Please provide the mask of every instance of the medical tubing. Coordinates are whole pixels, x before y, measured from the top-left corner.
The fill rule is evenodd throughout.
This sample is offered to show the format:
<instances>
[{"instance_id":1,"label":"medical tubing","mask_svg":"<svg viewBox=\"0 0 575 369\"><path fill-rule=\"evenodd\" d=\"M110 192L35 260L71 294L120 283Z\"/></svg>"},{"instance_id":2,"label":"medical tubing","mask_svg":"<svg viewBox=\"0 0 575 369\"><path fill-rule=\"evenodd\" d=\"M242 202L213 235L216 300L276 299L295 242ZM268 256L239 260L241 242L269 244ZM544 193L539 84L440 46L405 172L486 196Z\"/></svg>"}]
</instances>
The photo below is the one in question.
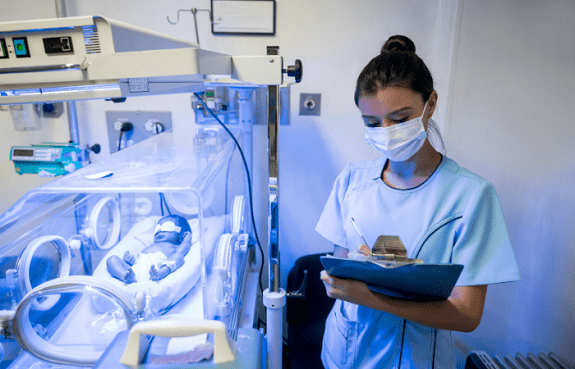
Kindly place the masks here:
<instances>
[{"instance_id":1,"label":"medical tubing","mask_svg":"<svg viewBox=\"0 0 575 369\"><path fill-rule=\"evenodd\" d=\"M193 93L196 97L204 107L216 120L226 131L230 136L238 148L240 154L245 168L248 181L248 186L250 205L250 209L251 215L252 225L254 229L254 234L257 242L261 257L261 262L259 274L259 278L258 278L260 290L263 294L263 288L261 280L261 276L263 272L264 259L264 255L263 250L261 246L257 232L253 208L253 200L251 180L249 171L247 163L243 152L239 144L233 134L229 130L211 109L207 105L201 98L198 93Z\"/></svg>"},{"instance_id":2,"label":"medical tubing","mask_svg":"<svg viewBox=\"0 0 575 369\"><path fill-rule=\"evenodd\" d=\"M161 193L159 194L160 198L160 202L161 212L162 216L164 216L164 205L169 215L173 215L172 214L168 206L167 202L163 193Z\"/></svg>"},{"instance_id":3,"label":"medical tubing","mask_svg":"<svg viewBox=\"0 0 575 369\"><path fill-rule=\"evenodd\" d=\"M172 214L168 206L167 202L163 193L160 193L159 195L160 197L160 201L161 215L164 216L164 210L163 206L165 205L167 211L169 215L173 215ZM158 134L162 132L157 132L157 130L155 130L155 134L157 135ZM157 123L160 124L161 126L161 123Z\"/></svg>"},{"instance_id":4,"label":"medical tubing","mask_svg":"<svg viewBox=\"0 0 575 369\"><path fill-rule=\"evenodd\" d=\"M170 210L168 205L164 194L162 192L162 198L164 202L164 204L169 215L172 215L171 210Z\"/></svg>"},{"instance_id":5,"label":"medical tubing","mask_svg":"<svg viewBox=\"0 0 575 369\"><path fill-rule=\"evenodd\" d=\"M228 213L228 190L229 176L231 167L231 163L233 156L233 151L232 154L231 153L230 158L227 164L226 174L225 187L225 203L224 208L226 213Z\"/></svg>"},{"instance_id":6,"label":"medical tubing","mask_svg":"<svg viewBox=\"0 0 575 369\"><path fill-rule=\"evenodd\" d=\"M79 219L83 219L87 218L86 211L86 205L85 201L80 201L87 195L81 194L76 197L74 201L78 201L78 205L75 208L74 212L75 216L76 228L77 234L81 234L82 226L82 221ZM92 261L90 249L82 242L80 249L80 254L82 259L84 272L88 275L92 275ZM78 214L80 209L81 209L82 214Z\"/></svg>"},{"instance_id":7,"label":"medical tubing","mask_svg":"<svg viewBox=\"0 0 575 369\"><path fill-rule=\"evenodd\" d=\"M122 150L121 149L121 145L122 137L124 132L128 132L132 131L133 127L132 123L128 122L124 122L121 127L120 132L118 147L118 151Z\"/></svg>"},{"instance_id":8,"label":"medical tubing","mask_svg":"<svg viewBox=\"0 0 575 369\"><path fill-rule=\"evenodd\" d=\"M123 134L123 130L122 132L121 130L119 138L118 149L117 151L120 151L121 149L121 142Z\"/></svg>"},{"instance_id":9,"label":"medical tubing","mask_svg":"<svg viewBox=\"0 0 575 369\"><path fill-rule=\"evenodd\" d=\"M120 133L118 145L118 152L121 151L121 143L124 130L124 126L122 126L122 130L121 128ZM121 211L121 193L118 193L118 201Z\"/></svg>"}]
</instances>

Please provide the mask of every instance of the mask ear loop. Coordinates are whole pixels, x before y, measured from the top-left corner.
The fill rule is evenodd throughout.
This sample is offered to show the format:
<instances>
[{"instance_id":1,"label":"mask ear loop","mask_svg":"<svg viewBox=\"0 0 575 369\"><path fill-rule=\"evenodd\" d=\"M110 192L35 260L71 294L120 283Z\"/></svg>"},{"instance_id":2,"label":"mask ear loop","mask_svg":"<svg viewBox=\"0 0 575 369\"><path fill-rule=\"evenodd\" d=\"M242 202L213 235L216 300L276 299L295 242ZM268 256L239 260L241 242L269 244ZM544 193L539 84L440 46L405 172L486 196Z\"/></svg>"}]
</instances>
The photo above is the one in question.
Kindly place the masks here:
<instances>
[{"instance_id":1,"label":"mask ear loop","mask_svg":"<svg viewBox=\"0 0 575 369\"><path fill-rule=\"evenodd\" d=\"M430 99L428 99L425 104L424 107L421 118L422 123L423 123L423 119L425 115L429 100ZM428 129L429 127L429 121L430 117L428 120ZM427 134L427 131L426 132Z\"/></svg>"}]
</instances>

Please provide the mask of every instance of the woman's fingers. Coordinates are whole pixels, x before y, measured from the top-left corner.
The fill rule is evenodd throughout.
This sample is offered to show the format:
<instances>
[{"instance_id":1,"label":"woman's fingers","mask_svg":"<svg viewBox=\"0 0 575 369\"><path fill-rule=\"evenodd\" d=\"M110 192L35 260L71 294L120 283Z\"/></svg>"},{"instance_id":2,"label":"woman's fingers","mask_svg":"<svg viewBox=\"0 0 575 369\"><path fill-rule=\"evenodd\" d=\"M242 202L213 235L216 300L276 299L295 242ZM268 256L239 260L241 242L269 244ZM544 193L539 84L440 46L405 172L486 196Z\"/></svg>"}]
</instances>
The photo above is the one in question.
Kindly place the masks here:
<instances>
[{"instance_id":1,"label":"woman's fingers","mask_svg":"<svg viewBox=\"0 0 575 369\"><path fill-rule=\"evenodd\" d=\"M367 256L371 256L371 251L368 246L364 245L366 244L360 244L362 245L358 246L357 251L358 252L362 254Z\"/></svg>"},{"instance_id":2,"label":"woman's fingers","mask_svg":"<svg viewBox=\"0 0 575 369\"><path fill-rule=\"evenodd\" d=\"M320 272L320 278L324 283L326 290L327 295L332 298L342 298L346 296L344 290L340 288L345 286L345 281L331 276L327 274L328 273L324 270ZM343 285L338 288L336 284L340 285L343 281Z\"/></svg>"},{"instance_id":3,"label":"woman's fingers","mask_svg":"<svg viewBox=\"0 0 575 369\"><path fill-rule=\"evenodd\" d=\"M330 284L328 285L333 285L334 281L334 278L327 274L328 273L324 270L323 269L320 273L320 279L325 283Z\"/></svg>"},{"instance_id":4,"label":"woman's fingers","mask_svg":"<svg viewBox=\"0 0 575 369\"><path fill-rule=\"evenodd\" d=\"M325 289L326 287L326 292L328 296L334 298L338 293L342 293L337 288L333 286L334 280L335 279L330 276L329 276L325 270L320 271L320 278L324 283Z\"/></svg>"}]
</instances>

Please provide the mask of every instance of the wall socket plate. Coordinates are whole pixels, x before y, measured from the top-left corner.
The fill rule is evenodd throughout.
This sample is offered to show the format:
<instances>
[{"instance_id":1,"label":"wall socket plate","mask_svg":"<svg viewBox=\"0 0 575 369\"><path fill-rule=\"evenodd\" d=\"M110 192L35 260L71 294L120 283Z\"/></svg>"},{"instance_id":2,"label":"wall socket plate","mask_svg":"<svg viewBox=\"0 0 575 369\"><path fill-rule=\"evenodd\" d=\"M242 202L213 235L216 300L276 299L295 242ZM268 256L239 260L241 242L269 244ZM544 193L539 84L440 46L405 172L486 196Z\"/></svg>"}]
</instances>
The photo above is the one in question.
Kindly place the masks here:
<instances>
[{"instance_id":1,"label":"wall socket plate","mask_svg":"<svg viewBox=\"0 0 575 369\"><path fill-rule=\"evenodd\" d=\"M300 110L299 115L312 115L319 116L321 112L321 94L300 93Z\"/></svg>"},{"instance_id":2,"label":"wall socket plate","mask_svg":"<svg viewBox=\"0 0 575 369\"><path fill-rule=\"evenodd\" d=\"M110 149L110 153L116 153L119 147L122 149L126 148L155 135L163 131L170 130L172 126L171 112L130 111L106 111L106 117ZM122 124L129 121L133 126L132 131L122 133L122 143L119 142Z\"/></svg>"}]
</instances>

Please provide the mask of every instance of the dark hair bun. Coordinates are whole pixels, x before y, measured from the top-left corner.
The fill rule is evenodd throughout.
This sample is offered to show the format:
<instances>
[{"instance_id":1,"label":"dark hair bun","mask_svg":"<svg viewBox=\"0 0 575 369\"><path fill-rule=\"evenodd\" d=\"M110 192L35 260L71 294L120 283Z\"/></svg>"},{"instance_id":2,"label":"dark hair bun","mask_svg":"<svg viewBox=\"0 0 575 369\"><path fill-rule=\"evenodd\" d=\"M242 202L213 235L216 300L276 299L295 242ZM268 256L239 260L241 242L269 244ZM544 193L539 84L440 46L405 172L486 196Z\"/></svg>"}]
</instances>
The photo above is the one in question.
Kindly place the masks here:
<instances>
[{"instance_id":1,"label":"dark hair bun","mask_svg":"<svg viewBox=\"0 0 575 369\"><path fill-rule=\"evenodd\" d=\"M381 53L392 51L404 51L411 52L415 53L416 51L415 44L408 37L401 35L394 35L389 38L382 47Z\"/></svg>"}]
</instances>

